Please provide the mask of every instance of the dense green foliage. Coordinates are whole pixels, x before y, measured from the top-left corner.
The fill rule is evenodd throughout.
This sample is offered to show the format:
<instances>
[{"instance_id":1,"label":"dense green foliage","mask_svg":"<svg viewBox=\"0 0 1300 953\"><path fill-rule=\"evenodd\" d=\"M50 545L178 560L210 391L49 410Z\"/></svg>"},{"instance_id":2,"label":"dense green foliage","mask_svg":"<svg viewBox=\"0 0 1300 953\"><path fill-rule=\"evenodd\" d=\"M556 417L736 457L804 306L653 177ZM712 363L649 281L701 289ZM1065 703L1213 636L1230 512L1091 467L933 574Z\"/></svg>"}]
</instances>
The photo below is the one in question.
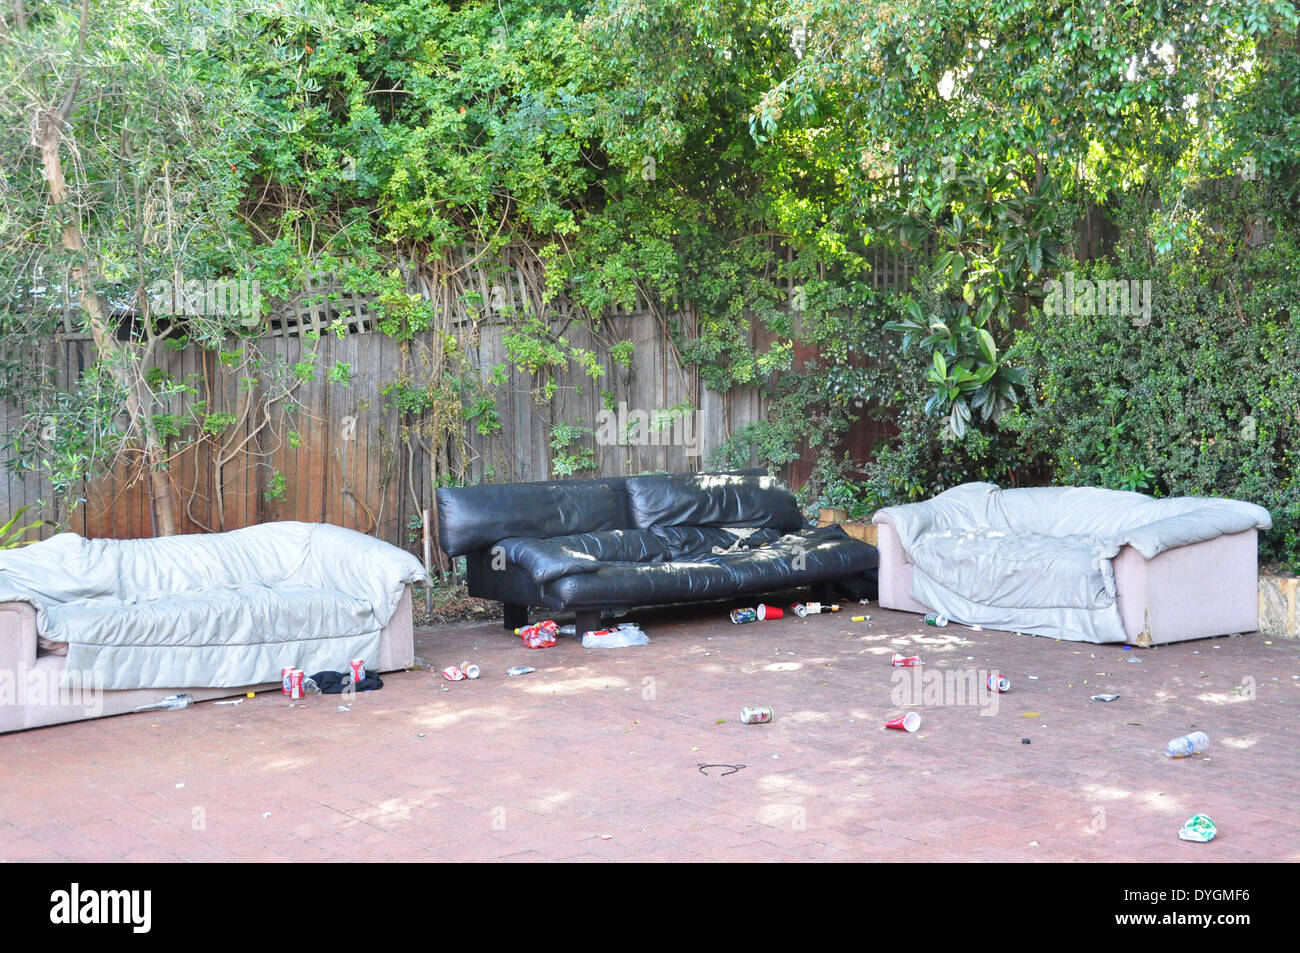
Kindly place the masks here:
<instances>
[{"instance_id":1,"label":"dense green foliage","mask_svg":"<svg viewBox=\"0 0 1300 953\"><path fill-rule=\"evenodd\" d=\"M139 418L173 448L185 425L216 440L233 422L200 405L175 413L190 391L153 373L157 348L199 342L292 403L293 380L320 374L344 386L348 368L265 367L241 321L155 322L145 289L159 276L254 278L270 300L293 296L310 272L328 268L377 298L382 330L403 342L442 328L430 302L410 293L399 262L446 278L452 248L474 245L488 262L505 246L531 248L545 266L544 294L570 296L617 364L630 354L603 322L608 308L647 298L670 324L677 350L712 390L755 385L768 400L770 419L735 432L713 462L784 466L801 454L816 458L807 500L850 502L855 511L930 494L963 480L1088 482L1160 493L1228 493L1260 501L1275 511L1269 553L1300 564L1292 446L1300 436L1296 379L1300 22L1291 0L1221 2L1028 0L587 0L367 0L246 2L224 6L109 0L92 5L85 52L77 52L77 3L52 2L8 29L3 43L3 279L8 299L76 262L59 237L71 215L86 234L95 287L122 308L136 308L144 331L108 366L73 393L51 393L31 360L72 288L46 283L48 308L5 314L0 391L32 409L20 456L67 487L140 430L115 413L123 392L143 395ZM435 359L396 369L384 396L422 440L446 442L500 425L483 377L453 342L440 337ZM539 406L553 398L558 368L570 367L600 390L601 363L526 313L513 315L505 359L532 380ZM1149 321L1045 311L1047 282L1066 275L1153 283ZM72 202L52 203L31 124L72 89L77 93L62 134ZM581 472L592 465L590 421L548 421L554 472ZM896 422L899 433L872 461L844 460L837 441L865 413ZM873 285L870 263L883 253L916 275L907 287ZM1077 244L1084 217L1104 240Z\"/></svg>"}]
</instances>

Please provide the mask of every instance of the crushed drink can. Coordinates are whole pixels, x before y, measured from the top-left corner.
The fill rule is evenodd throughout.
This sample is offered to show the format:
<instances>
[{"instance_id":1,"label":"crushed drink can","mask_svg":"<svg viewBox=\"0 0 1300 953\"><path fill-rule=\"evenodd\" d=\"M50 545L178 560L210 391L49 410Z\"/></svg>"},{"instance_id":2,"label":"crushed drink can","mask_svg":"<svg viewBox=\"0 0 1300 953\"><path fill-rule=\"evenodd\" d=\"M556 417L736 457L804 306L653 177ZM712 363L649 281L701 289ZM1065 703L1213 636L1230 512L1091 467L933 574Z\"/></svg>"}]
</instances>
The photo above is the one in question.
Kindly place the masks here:
<instances>
[{"instance_id":1,"label":"crushed drink can","mask_svg":"<svg viewBox=\"0 0 1300 953\"><path fill-rule=\"evenodd\" d=\"M464 680L466 677L465 673L457 666L450 666L442 670L442 674L446 680L455 682L456 681Z\"/></svg>"},{"instance_id":2,"label":"crushed drink can","mask_svg":"<svg viewBox=\"0 0 1300 953\"><path fill-rule=\"evenodd\" d=\"M925 615L924 620L927 625L939 627L944 627L948 625L950 620L942 613L932 612Z\"/></svg>"},{"instance_id":3,"label":"crushed drink can","mask_svg":"<svg viewBox=\"0 0 1300 953\"><path fill-rule=\"evenodd\" d=\"M998 693L1003 693L1008 691L1011 684L1008 678L997 673L991 673L987 676L986 683L991 691Z\"/></svg>"},{"instance_id":4,"label":"crushed drink can","mask_svg":"<svg viewBox=\"0 0 1300 953\"><path fill-rule=\"evenodd\" d=\"M753 608L738 608L730 612L730 619L733 624L743 624L753 622L758 620L757 611Z\"/></svg>"},{"instance_id":5,"label":"crushed drink can","mask_svg":"<svg viewBox=\"0 0 1300 953\"><path fill-rule=\"evenodd\" d=\"M363 659L355 659L350 661L349 665L351 672L353 684L357 684L363 681L366 677L365 663Z\"/></svg>"},{"instance_id":6,"label":"crushed drink can","mask_svg":"<svg viewBox=\"0 0 1300 953\"><path fill-rule=\"evenodd\" d=\"M545 620L536 624L516 629L516 633L527 647L535 649L553 647L556 643L556 638L559 631L559 625L553 620Z\"/></svg>"},{"instance_id":7,"label":"crushed drink can","mask_svg":"<svg viewBox=\"0 0 1300 953\"><path fill-rule=\"evenodd\" d=\"M294 671L293 667L282 667L282 694L289 695L291 690L290 681L290 674Z\"/></svg>"},{"instance_id":8,"label":"crushed drink can","mask_svg":"<svg viewBox=\"0 0 1300 953\"><path fill-rule=\"evenodd\" d=\"M467 679L476 679L480 677L481 671L479 666L467 660L461 662L459 668Z\"/></svg>"},{"instance_id":9,"label":"crushed drink can","mask_svg":"<svg viewBox=\"0 0 1300 953\"><path fill-rule=\"evenodd\" d=\"M895 667L913 667L920 663L919 655L915 655L910 657L904 657L900 653L896 653L892 656L891 665Z\"/></svg>"},{"instance_id":10,"label":"crushed drink can","mask_svg":"<svg viewBox=\"0 0 1300 953\"><path fill-rule=\"evenodd\" d=\"M512 676L520 676L535 672L535 668L528 666L515 666L507 669L507 675Z\"/></svg>"},{"instance_id":11,"label":"crushed drink can","mask_svg":"<svg viewBox=\"0 0 1300 953\"><path fill-rule=\"evenodd\" d=\"M747 706L742 708L741 713L741 722L744 724L761 724L770 723L773 719L773 711L770 707L758 706Z\"/></svg>"},{"instance_id":12,"label":"crushed drink can","mask_svg":"<svg viewBox=\"0 0 1300 953\"><path fill-rule=\"evenodd\" d=\"M290 688L289 695L292 700L300 700L303 698L304 680L305 675L302 671L295 668L291 670L289 677L290 681Z\"/></svg>"}]
</instances>

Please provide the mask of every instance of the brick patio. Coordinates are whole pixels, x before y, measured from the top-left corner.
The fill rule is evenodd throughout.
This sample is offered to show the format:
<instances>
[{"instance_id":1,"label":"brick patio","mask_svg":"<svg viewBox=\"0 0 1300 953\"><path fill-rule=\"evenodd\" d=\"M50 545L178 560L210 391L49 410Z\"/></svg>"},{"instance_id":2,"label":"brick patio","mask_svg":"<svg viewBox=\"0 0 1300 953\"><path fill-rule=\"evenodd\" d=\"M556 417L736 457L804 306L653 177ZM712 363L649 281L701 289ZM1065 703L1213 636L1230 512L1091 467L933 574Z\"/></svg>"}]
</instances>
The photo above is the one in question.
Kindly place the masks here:
<instances>
[{"instance_id":1,"label":"brick patio","mask_svg":"<svg viewBox=\"0 0 1300 953\"><path fill-rule=\"evenodd\" d=\"M653 639L649 647L589 652L569 638L551 650L529 651L495 623L419 630L416 652L437 668L473 658L484 677L451 685L429 670L397 673L342 712L339 697L314 697L294 707L276 692L229 707L205 703L185 711L131 715L0 736L0 860L465 860L1300 861L1300 822L1293 805L1300 774L1300 643L1251 635L1131 651L961 627L925 628L916 617L871 606L867 623L852 623L853 606L836 615L731 626L721 606L635 614ZM1013 682L992 716L976 705L917 705L924 724L916 734L883 730L882 722L904 710L891 704L891 655L920 653L927 671L1000 670ZM1209 757L1171 762L1161 753L1166 740L1195 728L1211 735ZM1208 846L1178 840L1179 825L1196 811L1213 816L1221 836ZM743 726L738 713L748 703L774 707L772 725ZM504 670L516 664L536 665L537 673L512 679ZM1122 696L1110 705L1089 700L1102 691Z\"/></svg>"}]
</instances>

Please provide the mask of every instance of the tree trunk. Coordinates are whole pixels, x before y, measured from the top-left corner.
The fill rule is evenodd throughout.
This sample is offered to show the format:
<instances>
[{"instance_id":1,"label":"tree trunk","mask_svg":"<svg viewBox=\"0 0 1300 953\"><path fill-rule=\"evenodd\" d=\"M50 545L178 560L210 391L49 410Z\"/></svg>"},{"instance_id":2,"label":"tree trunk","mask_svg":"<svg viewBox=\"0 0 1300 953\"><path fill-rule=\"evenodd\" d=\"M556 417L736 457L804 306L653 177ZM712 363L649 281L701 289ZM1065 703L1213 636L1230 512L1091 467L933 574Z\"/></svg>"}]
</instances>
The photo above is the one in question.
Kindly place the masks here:
<instances>
[{"instance_id":1,"label":"tree trunk","mask_svg":"<svg viewBox=\"0 0 1300 953\"><path fill-rule=\"evenodd\" d=\"M80 299L91 335L101 359L107 359L110 371L126 391L126 409L133 424L140 426L143 435L144 465L149 485L151 507L156 517L156 530L160 536L176 535L175 503L166 466L166 450L158 434L150 409L153 396L140 367L118 343L103 300L93 289L90 256L76 218L70 214L62 232L62 244L66 250L79 256L71 275L80 289ZM43 168L52 206L57 209L66 206L67 190L59 152L63 126L75 95L75 84L61 110L45 109L37 116Z\"/></svg>"}]
</instances>

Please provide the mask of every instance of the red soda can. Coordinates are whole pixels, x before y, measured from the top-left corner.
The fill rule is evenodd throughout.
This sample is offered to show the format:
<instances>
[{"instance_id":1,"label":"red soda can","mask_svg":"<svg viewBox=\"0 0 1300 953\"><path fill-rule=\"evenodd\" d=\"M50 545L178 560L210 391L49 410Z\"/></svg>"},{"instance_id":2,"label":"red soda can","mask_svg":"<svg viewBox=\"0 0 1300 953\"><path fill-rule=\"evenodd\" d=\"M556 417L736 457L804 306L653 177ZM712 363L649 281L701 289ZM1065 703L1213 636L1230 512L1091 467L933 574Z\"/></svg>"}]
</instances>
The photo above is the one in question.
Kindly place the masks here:
<instances>
[{"instance_id":1,"label":"red soda can","mask_svg":"<svg viewBox=\"0 0 1300 953\"><path fill-rule=\"evenodd\" d=\"M464 680L466 676L462 670L457 666L450 666L441 671L444 677L447 681L457 681Z\"/></svg>"},{"instance_id":2,"label":"red soda can","mask_svg":"<svg viewBox=\"0 0 1300 953\"><path fill-rule=\"evenodd\" d=\"M986 683L991 691L998 693L1004 693L1008 691L1010 687L1010 682L1008 678L997 673L991 673L987 676Z\"/></svg>"},{"instance_id":3,"label":"red soda can","mask_svg":"<svg viewBox=\"0 0 1300 953\"><path fill-rule=\"evenodd\" d=\"M770 723L773 718L773 711L770 707L762 706L747 706L742 708L741 715L741 722L744 724L761 724Z\"/></svg>"},{"instance_id":4,"label":"red soda can","mask_svg":"<svg viewBox=\"0 0 1300 953\"><path fill-rule=\"evenodd\" d=\"M290 683L290 689L289 694L291 699L300 701L303 697L303 687L304 673L296 668L291 670L289 675Z\"/></svg>"},{"instance_id":5,"label":"red soda can","mask_svg":"<svg viewBox=\"0 0 1300 953\"><path fill-rule=\"evenodd\" d=\"M352 676L352 682L354 685L362 681L366 678L366 673L363 659L354 659L349 662Z\"/></svg>"},{"instance_id":6,"label":"red soda can","mask_svg":"<svg viewBox=\"0 0 1300 953\"><path fill-rule=\"evenodd\" d=\"M912 667L919 664L919 655L915 655L910 657L904 657L899 653L895 653L891 660L891 664L895 667Z\"/></svg>"},{"instance_id":7,"label":"red soda can","mask_svg":"<svg viewBox=\"0 0 1300 953\"><path fill-rule=\"evenodd\" d=\"M290 674L294 669L291 667L282 667L282 694L286 695L290 695Z\"/></svg>"}]
</instances>

